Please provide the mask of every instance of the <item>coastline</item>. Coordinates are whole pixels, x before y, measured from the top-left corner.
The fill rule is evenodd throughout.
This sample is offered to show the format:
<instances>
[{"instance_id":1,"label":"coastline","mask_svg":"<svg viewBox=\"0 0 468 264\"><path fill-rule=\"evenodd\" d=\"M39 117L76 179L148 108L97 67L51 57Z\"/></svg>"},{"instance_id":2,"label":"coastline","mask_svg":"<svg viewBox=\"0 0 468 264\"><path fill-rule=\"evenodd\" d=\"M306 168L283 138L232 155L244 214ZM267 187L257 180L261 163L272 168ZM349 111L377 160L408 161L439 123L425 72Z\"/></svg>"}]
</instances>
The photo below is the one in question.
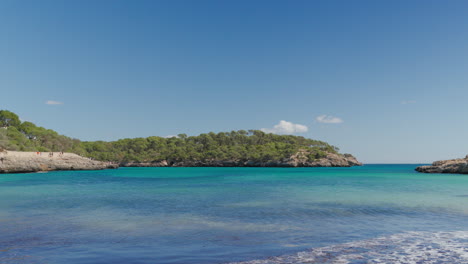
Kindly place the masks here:
<instances>
[{"instance_id":1,"label":"coastline","mask_svg":"<svg viewBox=\"0 0 468 264\"><path fill-rule=\"evenodd\" d=\"M77 155L73 153L51 152L31 152L9 151L2 151L0 154L0 173L19 173L42 172L64 170L92 170L115 169L121 167L280 167L284 168L301 167L342 167L363 166L356 158L351 155L347 155L329 154L325 157L313 161L309 161L298 154L284 160L263 162L232 160L189 161L168 161L166 160L154 162L124 162L118 163L99 161Z\"/></svg>"},{"instance_id":2,"label":"coastline","mask_svg":"<svg viewBox=\"0 0 468 264\"><path fill-rule=\"evenodd\" d=\"M362 166L362 163L358 161L354 156L348 154L346 155L342 155L329 153L326 157L311 161L310 161L300 152L288 159L264 162L236 160L215 160L203 161L199 160L177 161L170 161L166 160L151 162L123 162L118 165L121 167L343 167Z\"/></svg>"},{"instance_id":3,"label":"coastline","mask_svg":"<svg viewBox=\"0 0 468 264\"><path fill-rule=\"evenodd\" d=\"M432 165L426 166L420 166L415 169L416 171L424 173L439 173L462 174L468 174L468 154L465 158L437 161L433 162Z\"/></svg>"},{"instance_id":4,"label":"coastline","mask_svg":"<svg viewBox=\"0 0 468 264\"><path fill-rule=\"evenodd\" d=\"M2 151L0 154L0 173L17 173L40 172L63 170L93 170L112 169L119 168L117 164L106 162L92 160L73 153L51 152L30 152L8 151Z\"/></svg>"}]
</instances>

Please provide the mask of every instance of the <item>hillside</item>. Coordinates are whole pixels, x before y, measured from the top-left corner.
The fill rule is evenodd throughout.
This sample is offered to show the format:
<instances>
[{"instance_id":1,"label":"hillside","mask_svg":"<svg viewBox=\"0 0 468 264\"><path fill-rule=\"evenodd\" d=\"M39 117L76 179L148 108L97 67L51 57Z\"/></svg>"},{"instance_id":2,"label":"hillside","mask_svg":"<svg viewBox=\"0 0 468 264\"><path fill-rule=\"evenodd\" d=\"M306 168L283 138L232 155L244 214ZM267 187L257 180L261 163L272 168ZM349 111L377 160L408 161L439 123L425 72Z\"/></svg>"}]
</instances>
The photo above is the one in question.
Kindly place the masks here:
<instances>
[{"instance_id":1,"label":"hillside","mask_svg":"<svg viewBox=\"0 0 468 264\"><path fill-rule=\"evenodd\" d=\"M269 134L258 130L244 130L216 133L212 132L195 136L180 134L176 137L166 138L153 136L145 138L123 139L111 142L98 141L90 142L84 142L61 135L52 130L39 127L30 122L21 122L16 114L2 109L0 113L0 148L19 151L39 151L43 152L54 151L70 152L98 160L115 162L125 166L295 166L352 166L360 164L351 154L341 155L338 148L322 141L314 140L298 136Z\"/></svg>"}]
</instances>

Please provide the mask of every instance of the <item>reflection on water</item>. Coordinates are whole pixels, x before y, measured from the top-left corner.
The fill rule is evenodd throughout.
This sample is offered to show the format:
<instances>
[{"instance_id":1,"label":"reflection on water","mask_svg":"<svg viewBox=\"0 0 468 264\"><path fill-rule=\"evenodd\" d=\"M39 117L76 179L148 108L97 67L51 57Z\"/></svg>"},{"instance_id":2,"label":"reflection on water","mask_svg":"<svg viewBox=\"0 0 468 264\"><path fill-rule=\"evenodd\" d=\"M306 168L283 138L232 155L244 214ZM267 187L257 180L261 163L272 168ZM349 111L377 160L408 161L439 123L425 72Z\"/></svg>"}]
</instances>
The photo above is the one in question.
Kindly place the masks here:
<instances>
[{"instance_id":1,"label":"reflection on water","mask_svg":"<svg viewBox=\"0 0 468 264\"><path fill-rule=\"evenodd\" d=\"M466 233L468 226L468 209L465 196L468 185L468 177L457 175L431 175L414 173L411 165L377 165L358 168L127 168L117 170L77 172L56 172L44 174L20 174L0 175L0 263L226 263L240 261L244 263L303 263L309 261L336 263L360 263L365 260L369 263L382 263L426 260L424 256L439 260L445 259L461 263L466 260Z\"/></svg>"}]
</instances>

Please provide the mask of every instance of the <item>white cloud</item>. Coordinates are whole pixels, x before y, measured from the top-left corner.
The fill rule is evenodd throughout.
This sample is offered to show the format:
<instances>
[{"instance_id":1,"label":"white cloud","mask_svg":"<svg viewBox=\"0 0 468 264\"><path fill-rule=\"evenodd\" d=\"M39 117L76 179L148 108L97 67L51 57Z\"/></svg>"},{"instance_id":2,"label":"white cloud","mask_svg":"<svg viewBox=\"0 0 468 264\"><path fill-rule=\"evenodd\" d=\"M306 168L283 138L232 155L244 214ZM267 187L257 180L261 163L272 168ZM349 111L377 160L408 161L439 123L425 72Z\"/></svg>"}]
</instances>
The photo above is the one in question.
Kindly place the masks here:
<instances>
[{"instance_id":1,"label":"white cloud","mask_svg":"<svg viewBox=\"0 0 468 264\"><path fill-rule=\"evenodd\" d=\"M337 124L345 122L340 118L328 115L321 115L316 117L316 121L320 123L333 124Z\"/></svg>"},{"instance_id":2,"label":"white cloud","mask_svg":"<svg viewBox=\"0 0 468 264\"><path fill-rule=\"evenodd\" d=\"M308 127L304 125L298 124L294 124L294 123L283 120L280 121L280 122L271 129L266 128L262 128L261 131L268 133L281 134L289 134L300 133L304 133L308 131Z\"/></svg>"},{"instance_id":3,"label":"white cloud","mask_svg":"<svg viewBox=\"0 0 468 264\"><path fill-rule=\"evenodd\" d=\"M49 100L45 103L48 105L61 105L64 103L62 102L51 100Z\"/></svg>"},{"instance_id":4,"label":"white cloud","mask_svg":"<svg viewBox=\"0 0 468 264\"><path fill-rule=\"evenodd\" d=\"M404 100L406 101L401 101L401 104L404 105L410 104L414 104L417 102L414 100Z\"/></svg>"},{"instance_id":5,"label":"white cloud","mask_svg":"<svg viewBox=\"0 0 468 264\"><path fill-rule=\"evenodd\" d=\"M178 136L176 135L168 135L163 138L178 138Z\"/></svg>"}]
</instances>

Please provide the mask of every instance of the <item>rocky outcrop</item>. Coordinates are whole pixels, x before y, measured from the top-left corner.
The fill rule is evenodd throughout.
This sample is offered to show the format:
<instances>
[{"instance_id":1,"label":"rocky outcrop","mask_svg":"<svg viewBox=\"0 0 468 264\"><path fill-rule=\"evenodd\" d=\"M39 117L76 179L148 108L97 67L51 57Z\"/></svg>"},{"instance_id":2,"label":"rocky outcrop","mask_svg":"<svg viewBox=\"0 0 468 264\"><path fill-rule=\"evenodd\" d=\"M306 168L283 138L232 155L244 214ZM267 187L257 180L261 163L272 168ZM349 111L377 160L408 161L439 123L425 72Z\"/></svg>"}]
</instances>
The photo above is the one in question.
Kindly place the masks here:
<instances>
[{"instance_id":1,"label":"rocky outcrop","mask_svg":"<svg viewBox=\"0 0 468 264\"><path fill-rule=\"evenodd\" d=\"M431 166L421 166L416 168L415 170L419 172L428 173L451 173L464 174L468 174L468 154L465 158L439 161L434 162Z\"/></svg>"},{"instance_id":2,"label":"rocky outcrop","mask_svg":"<svg viewBox=\"0 0 468 264\"><path fill-rule=\"evenodd\" d=\"M62 153L56 152L51 155L48 153L28 152L6 151L2 151L0 154L0 173L14 173L35 172L61 170L98 170L112 168L118 168L118 165L106 162L97 161L82 157L72 153Z\"/></svg>"},{"instance_id":3,"label":"rocky outcrop","mask_svg":"<svg viewBox=\"0 0 468 264\"><path fill-rule=\"evenodd\" d=\"M124 162L120 163L120 166L123 167L168 167L169 165L167 161L163 160L164 161L150 162Z\"/></svg>"},{"instance_id":4,"label":"rocky outcrop","mask_svg":"<svg viewBox=\"0 0 468 264\"><path fill-rule=\"evenodd\" d=\"M98 170L119 168L118 164L93 160L71 153L65 153L61 154L56 152L51 155L49 153L6 151L0 151L0 173L14 173L37 172L60 170ZM326 157L313 160L309 160L307 151L300 151L287 159L283 160L263 162L252 161L230 160L189 161L170 161L166 160L154 162L124 162L119 165L123 167L345 167L358 166L362 165L356 158L349 154L342 155L338 154L328 153Z\"/></svg>"},{"instance_id":5,"label":"rocky outcrop","mask_svg":"<svg viewBox=\"0 0 468 264\"><path fill-rule=\"evenodd\" d=\"M353 156L349 154L342 155L338 154L328 153L326 157L310 161L307 155L309 154L305 151L300 151L288 159L283 160L263 162L234 160L219 160L197 161L168 161L166 160L154 162L128 162L119 164L122 167L342 167L361 166L362 164Z\"/></svg>"},{"instance_id":6,"label":"rocky outcrop","mask_svg":"<svg viewBox=\"0 0 468 264\"><path fill-rule=\"evenodd\" d=\"M315 159L311 161L308 157L309 153L305 150L301 150L291 157L287 162L289 164L293 167L343 167L360 166L362 165L355 157L350 154L343 154L327 153L326 157Z\"/></svg>"}]
</instances>

